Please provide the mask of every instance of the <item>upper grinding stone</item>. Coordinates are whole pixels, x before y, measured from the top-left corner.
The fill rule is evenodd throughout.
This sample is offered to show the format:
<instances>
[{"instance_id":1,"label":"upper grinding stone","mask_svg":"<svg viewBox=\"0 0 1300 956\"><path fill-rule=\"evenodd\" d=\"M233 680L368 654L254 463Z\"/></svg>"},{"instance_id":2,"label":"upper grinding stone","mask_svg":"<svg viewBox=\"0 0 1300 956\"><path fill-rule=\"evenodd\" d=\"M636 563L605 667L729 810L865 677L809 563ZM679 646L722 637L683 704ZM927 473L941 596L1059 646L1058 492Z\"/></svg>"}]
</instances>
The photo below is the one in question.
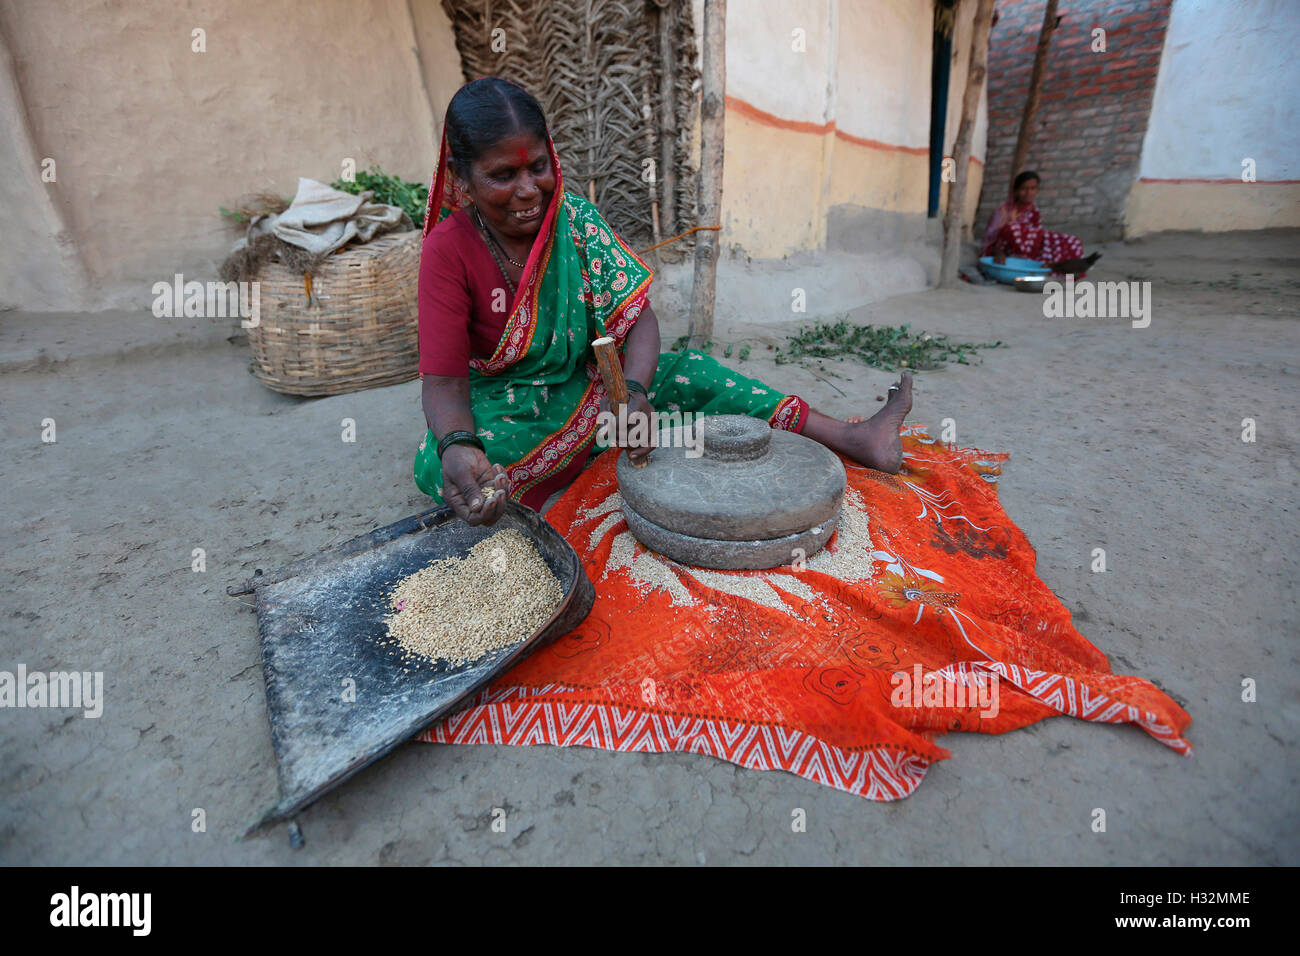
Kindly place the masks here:
<instances>
[{"instance_id":1,"label":"upper grinding stone","mask_svg":"<svg viewBox=\"0 0 1300 956\"><path fill-rule=\"evenodd\" d=\"M696 419L697 435L687 425L663 431L646 467L634 468L623 454L616 463L620 491L626 503L640 515L665 529L699 538L739 541L761 540L802 533L832 518L839 511L847 476L839 458L827 448L803 436L773 428L765 421L747 416L729 415ZM703 457L689 457L699 445L702 438Z\"/></svg>"}]
</instances>

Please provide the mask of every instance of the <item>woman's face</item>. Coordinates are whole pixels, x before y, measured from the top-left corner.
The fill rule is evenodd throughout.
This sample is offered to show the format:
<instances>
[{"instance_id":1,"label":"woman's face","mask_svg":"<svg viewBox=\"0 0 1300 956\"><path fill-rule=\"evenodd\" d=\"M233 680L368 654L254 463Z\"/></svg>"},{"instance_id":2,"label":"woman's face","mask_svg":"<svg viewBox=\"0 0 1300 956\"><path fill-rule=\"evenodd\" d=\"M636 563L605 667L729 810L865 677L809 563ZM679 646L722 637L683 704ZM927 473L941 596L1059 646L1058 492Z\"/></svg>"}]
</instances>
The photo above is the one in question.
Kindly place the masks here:
<instances>
[{"instance_id":1,"label":"woman's face","mask_svg":"<svg viewBox=\"0 0 1300 956\"><path fill-rule=\"evenodd\" d=\"M1020 186L1015 192L1015 196L1017 204L1024 205L1034 202L1038 193L1039 183L1038 179L1029 179Z\"/></svg>"},{"instance_id":2,"label":"woman's face","mask_svg":"<svg viewBox=\"0 0 1300 956\"><path fill-rule=\"evenodd\" d=\"M555 188L555 174L545 142L530 133L520 133L505 138L486 151L473 163L466 191L487 222L502 236L521 240L532 239L538 232Z\"/></svg>"}]
</instances>

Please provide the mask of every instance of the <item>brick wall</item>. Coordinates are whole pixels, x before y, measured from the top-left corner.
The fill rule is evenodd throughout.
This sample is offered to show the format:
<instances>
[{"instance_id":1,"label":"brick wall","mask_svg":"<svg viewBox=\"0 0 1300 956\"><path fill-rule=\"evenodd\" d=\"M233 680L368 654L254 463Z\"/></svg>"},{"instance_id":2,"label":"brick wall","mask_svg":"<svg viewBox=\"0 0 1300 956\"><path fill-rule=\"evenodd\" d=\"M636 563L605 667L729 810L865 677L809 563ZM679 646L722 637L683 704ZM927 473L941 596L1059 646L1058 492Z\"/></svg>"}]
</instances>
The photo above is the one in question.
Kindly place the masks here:
<instances>
[{"instance_id":1,"label":"brick wall","mask_svg":"<svg viewBox=\"0 0 1300 956\"><path fill-rule=\"evenodd\" d=\"M1086 241L1121 237L1125 202L1137 172L1172 0L1060 0L1057 14L1063 16L1052 38L1032 140L1024 168L1036 170L1042 178L1037 202L1047 228L1077 234ZM998 19L989 38L989 127L986 171L976 232L980 237L994 208L1007 197L1012 173L1010 168L1046 0L997 0ZM1094 28L1105 29L1106 52L1092 52Z\"/></svg>"}]
</instances>

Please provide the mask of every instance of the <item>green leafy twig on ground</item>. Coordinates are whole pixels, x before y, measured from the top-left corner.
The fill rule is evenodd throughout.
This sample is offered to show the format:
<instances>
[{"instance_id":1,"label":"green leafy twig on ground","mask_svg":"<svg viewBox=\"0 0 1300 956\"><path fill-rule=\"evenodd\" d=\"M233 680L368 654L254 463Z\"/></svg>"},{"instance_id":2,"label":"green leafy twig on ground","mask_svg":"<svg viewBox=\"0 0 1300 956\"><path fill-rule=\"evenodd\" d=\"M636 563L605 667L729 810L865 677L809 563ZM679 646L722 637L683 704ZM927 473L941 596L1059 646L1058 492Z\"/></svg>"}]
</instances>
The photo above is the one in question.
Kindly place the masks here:
<instances>
[{"instance_id":1,"label":"green leafy twig on ground","mask_svg":"<svg viewBox=\"0 0 1300 956\"><path fill-rule=\"evenodd\" d=\"M811 360L853 357L870 366L892 371L900 369L931 370L939 368L945 363L970 364L969 360L978 349L1003 347L1004 342L984 343L955 342L946 335L936 335L926 332L912 333L908 324L896 327L861 326L841 320L832 323L820 322L789 337L788 349L778 350L776 364L805 364Z\"/></svg>"},{"instance_id":2,"label":"green leafy twig on ground","mask_svg":"<svg viewBox=\"0 0 1300 956\"><path fill-rule=\"evenodd\" d=\"M366 190L373 190L373 201L398 207L408 214L417 229L423 228L429 186L404 181L398 177L384 173L376 164L368 170L357 172L354 180L338 179L330 185L334 188L354 195Z\"/></svg>"},{"instance_id":3,"label":"green leafy twig on ground","mask_svg":"<svg viewBox=\"0 0 1300 956\"><path fill-rule=\"evenodd\" d=\"M707 355L711 355L714 348L719 345L723 346L722 358L732 358L734 352L734 356L739 362L748 359L751 351L751 344L746 340L741 340L737 342L718 342L709 338L698 350ZM687 347L690 339L686 334L677 338L670 347L670 351L678 352Z\"/></svg>"}]
</instances>

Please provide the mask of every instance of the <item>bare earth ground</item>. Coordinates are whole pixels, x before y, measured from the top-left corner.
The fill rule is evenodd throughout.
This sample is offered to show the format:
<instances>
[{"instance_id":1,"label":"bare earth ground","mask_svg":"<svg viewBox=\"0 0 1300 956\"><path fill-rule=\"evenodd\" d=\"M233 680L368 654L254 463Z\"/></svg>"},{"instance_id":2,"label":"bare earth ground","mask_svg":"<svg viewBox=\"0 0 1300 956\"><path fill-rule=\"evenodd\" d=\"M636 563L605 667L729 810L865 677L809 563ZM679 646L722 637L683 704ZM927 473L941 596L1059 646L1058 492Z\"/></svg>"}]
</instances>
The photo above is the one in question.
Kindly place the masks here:
<instances>
[{"instance_id":1,"label":"bare earth ground","mask_svg":"<svg viewBox=\"0 0 1300 956\"><path fill-rule=\"evenodd\" d=\"M780 772L755 772L699 756L617 754L581 748L406 745L302 814L306 848L290 850L282 826L243 843L235 838L277 795L253 610L223 591L258 567L269 569L426 507L410 476L411 458L423 431L416 383L309 402L273 395L249 376L247 345L225 341L229 330L180 326L161 343L150 316L0 316L0 462L4 483L0 668L103 670L108 688L103 718L34 708L0 711L0 861L7 863L884 863L1187 864L1300 863L1295 728L1299 714L1296 610L1300 245L1294 232L1220 237L1172 236L1110 249L1092 279L1150 279L1155 297L1152 326L1140 331L1123 319L1044 319L1039 298L992 287L908 294L856 310L856 322L901 323L1012 347L985 353L983 364L918 375L914 421L956 420L958 443L1013 453L1000 485L1004 505L1038 549L1038 571L1118 671L1149 677L1190 711L1195 756L1183 759L1137 729L1056 718L1004 736L952 735L940 740L955 756L931 769L915 796L893 804L874 803ZM892 376L849 363L827 363L835 387L807 371L776 365L758 338L751 359L736 366L841 415L872 412ZM721 328L719 337L781 336L767 315L762 325ZM57 444L40 442L41 419L57 420ZM340 419L356 419L357 443L340 442ZM1106 548L1108 572L1090 572L1092 548ZM1241 702L1242 678L1258 681L1258 702ZM1244 417L1257 420L1258 441L1241 442ZM190 571L193 548L206 549L207 572ZM1090 830L1094 807L1107 810L1107 832ZM506 833L491 829L492 807L507 810ZM793 809L807 811L807 833L791 832ZM206 810L207 832L192 832L193 809Z\"/></svg>"}]
</instances>

